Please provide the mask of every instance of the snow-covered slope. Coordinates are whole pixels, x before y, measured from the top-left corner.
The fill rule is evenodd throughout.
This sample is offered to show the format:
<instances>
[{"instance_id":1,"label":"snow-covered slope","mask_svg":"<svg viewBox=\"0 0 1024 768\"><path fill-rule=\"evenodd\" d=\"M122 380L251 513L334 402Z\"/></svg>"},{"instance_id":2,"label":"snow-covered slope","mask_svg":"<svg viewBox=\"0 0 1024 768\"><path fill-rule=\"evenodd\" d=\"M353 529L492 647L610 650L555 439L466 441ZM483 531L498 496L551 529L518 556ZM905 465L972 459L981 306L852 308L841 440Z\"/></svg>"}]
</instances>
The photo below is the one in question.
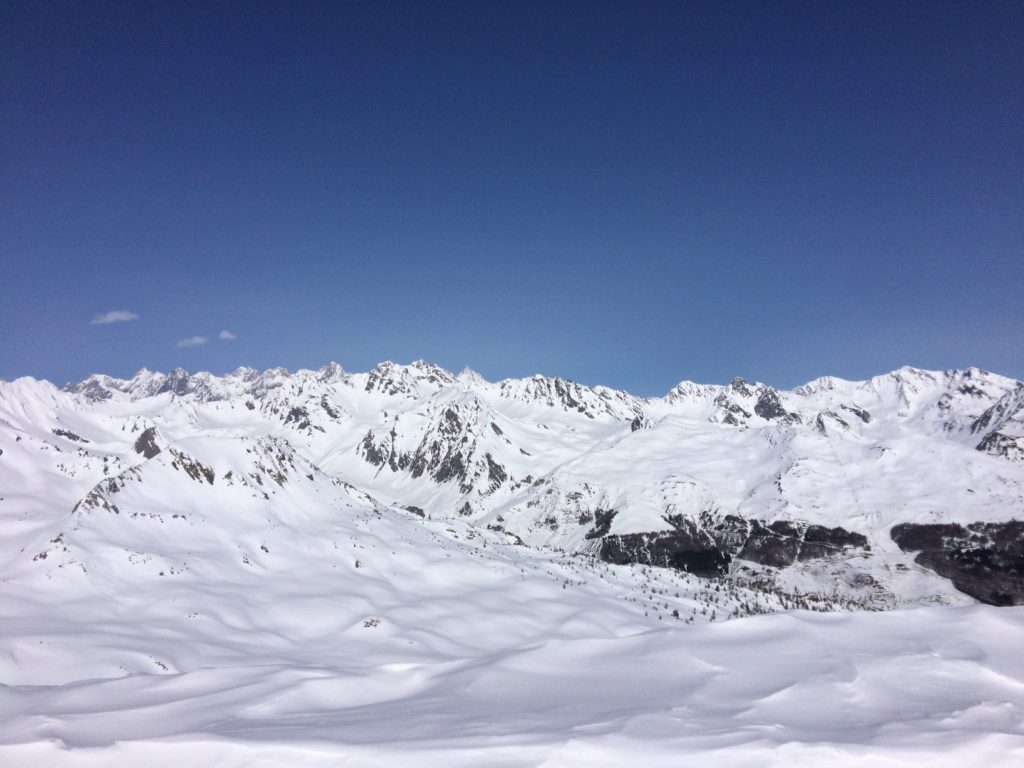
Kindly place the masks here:
<instances>
[{"instance_id":1,"label":"snow-covered slope","mask_svg":"<svg viewBox=\"0 0 1024 768\"><path fill-rule=\"evenodd\" d=\"M862 383L823 378L789 392L737 379L725 386L682 383L658 399L539 376L496 383L418 362L350 374L334 363L317 371L239 370L227 375L140 372L128 381L97 375L62 389L29 378L0 383L0 753L5 765L251 763L473 765L619 765L636 760L672 765L684 754L724 764L862 764L866 748L884 764L1012 764L1024 748L1024 670L1018 656L1024 611L973 603L1019 603L1024 593L1024 464L1020 455L1023 383L981 371L929 372L906 368ZM887 615L819 612L898 608Z\"/></svg>"}]
</instances>

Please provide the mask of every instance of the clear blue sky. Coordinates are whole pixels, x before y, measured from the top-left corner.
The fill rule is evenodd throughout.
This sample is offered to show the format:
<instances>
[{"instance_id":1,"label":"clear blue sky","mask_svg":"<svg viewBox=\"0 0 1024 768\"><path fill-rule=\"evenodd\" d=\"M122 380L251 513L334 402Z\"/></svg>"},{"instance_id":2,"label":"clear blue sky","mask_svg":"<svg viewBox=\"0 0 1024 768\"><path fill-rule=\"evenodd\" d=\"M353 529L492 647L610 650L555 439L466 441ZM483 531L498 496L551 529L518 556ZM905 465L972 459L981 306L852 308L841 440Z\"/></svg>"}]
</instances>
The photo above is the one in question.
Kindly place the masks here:
<instances>
[{"instance_id":1,"label":"clear blue sky","mask_svg":"<svg viewBox=\"0 0 1024 768\"><path fill-rule=\"evenodd\" d=\"M239 365L315 367L334 359L350 370L366 370L379 361L424 358L456 370L467 364L492 379L539 372L660 395L682 378L721 383L737 375L789 387L824 373L859 379L906 364L932 368L979 366L1024 379L1024 7L1019 3L310 3L89 3L3 3L0 16L0 378L34 375L61 383L97 371L125 376L142 366L225 372ZM138 315L131 321L93 323L115 309ZM209 343L177 346L196 335Z\"/></svg>"}]
</instances>

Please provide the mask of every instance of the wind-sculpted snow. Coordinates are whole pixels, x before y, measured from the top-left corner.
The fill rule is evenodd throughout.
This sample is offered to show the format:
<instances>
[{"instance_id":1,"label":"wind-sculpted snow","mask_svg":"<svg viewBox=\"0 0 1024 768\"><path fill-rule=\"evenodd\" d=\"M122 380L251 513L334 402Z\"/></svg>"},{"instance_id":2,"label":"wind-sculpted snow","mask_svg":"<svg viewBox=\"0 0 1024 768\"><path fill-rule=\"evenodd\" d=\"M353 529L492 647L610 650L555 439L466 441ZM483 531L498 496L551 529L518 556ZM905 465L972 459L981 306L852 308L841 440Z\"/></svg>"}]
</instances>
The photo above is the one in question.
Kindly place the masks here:
<instances>
[{"instance_id":1,"label":"wind-sculpted snow","mask_svg":"<svg viewBox=\"0 0 1024 768\"><path fill-rule=\"evenodd\" d=\"M1013 447L1020 434L1020 382L973 369L941 373L904 369L860 383L825 377L789 392L737 379L725 386L682 383L659 399L543 377L490 383L468 369L457 375L420 361L350 374L334 363L316 371L240 369L228 375L140 372L128 381L97 375L61 390L30 378L0 383L0 761L5 765L273 764L438 765L1017 765L1024 757L1024 663L1020 659L1024 609L976 605L1021 603L1024 467Z\"/></svg>"}]
</instances>

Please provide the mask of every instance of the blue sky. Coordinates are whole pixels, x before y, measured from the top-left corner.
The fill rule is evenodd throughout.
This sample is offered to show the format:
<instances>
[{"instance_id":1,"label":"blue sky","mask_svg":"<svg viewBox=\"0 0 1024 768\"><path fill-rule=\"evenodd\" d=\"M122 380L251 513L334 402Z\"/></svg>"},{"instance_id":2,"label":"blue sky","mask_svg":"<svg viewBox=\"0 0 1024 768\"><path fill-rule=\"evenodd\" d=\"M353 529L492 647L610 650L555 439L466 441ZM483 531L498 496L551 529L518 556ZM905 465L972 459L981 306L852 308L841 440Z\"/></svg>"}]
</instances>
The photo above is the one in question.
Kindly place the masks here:
<instances>
[{"instance_id":1,"label":"blue sky","mask_svg":"<svg viewBox=\"0 0 1024 768\"><path fill-rule=\"evenodd\" d=\"M380 360L426 359L456 370L468 364L492 380L539 372L660 395L681 379L721 383L737 375L788 387L822 374L862 378L908 364L936 369L975 365L1024 379L1024 6L1014 3L514 3L225 4L5 4L0 10L0 378L30 375L61 383L98 371L125 376L141 368L228 371L240 365L316 367L335 359L349 370L366 370ZM138 316L116 322L93 322L113 310Z\"/></svg>"}]
</instances>

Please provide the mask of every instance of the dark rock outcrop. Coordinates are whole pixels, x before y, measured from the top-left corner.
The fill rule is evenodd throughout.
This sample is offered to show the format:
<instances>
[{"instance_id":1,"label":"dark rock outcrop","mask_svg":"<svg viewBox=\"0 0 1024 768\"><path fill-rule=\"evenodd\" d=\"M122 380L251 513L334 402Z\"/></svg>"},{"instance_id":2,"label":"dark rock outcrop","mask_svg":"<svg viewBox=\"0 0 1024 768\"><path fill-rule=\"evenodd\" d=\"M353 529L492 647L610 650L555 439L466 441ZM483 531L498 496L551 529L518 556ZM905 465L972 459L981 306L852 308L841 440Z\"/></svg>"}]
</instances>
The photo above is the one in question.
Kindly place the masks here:
<instances>
[{"instance_id":1,"label":"dark rock outcrop","mask_svg":"<svg viewBox=\"0 0 1024 768\"><path fill-rule=\"evenodd\" d=\"M768 525L755 520L752 524L751 532L742 548L736 556L740 559L774 567L785 567L791 565L796 561L801 545L800 532L796 525L788 521L775 521Z\"/></svg>"},{"instance_id":2,"label":"dark rock outcrop","mask_svg":"<svg viewBox=\"0 0 1024 768\"><path fill-rule=\"evenodd\" d=\"M90 441L69 430L59 428L55 428L51 431L54 435L68 439L76 442L89 443Z\"/></svg>"},{"instance_id":3,"label":"dark rock outcrop","mask_svg":"<svg viewBox=\"0 0 1024 768\"><path fill-rule=\"evenodd\" d=\"M134 450L148 460L159 454L162 451L156 442L156 432L155 427L149 427L140 434L134 444Z\"/></svg>"},{"instance_id":4,"label":"dark rock outcrop","mask_svg":"<svg viewBox=\"0 0 1024 768\"><path fill-rule=\"evenodd\" d=\"M731 400L723 393L714 399L714 404L718 406L727 412L722 422L732 425L738 425L742 420L749 419L751 414L739 405Z\"/></svg>"},{"instance_id":5,"label":"dark rock outcrop","mask_svg":"<svg viewBox=\"0 0 1024 768\"><path fill-rule=\"evenodd\" d=\"M859 407L847 405L844 404L839 407L848 411L860 418L863 423L870 423L872 419L871 413Z\"/></svg>"},{"instance_id":6,"label":"dark rock outcrop","mask_svg":"<svg viewBox=\"0 0 1024 768\"><path fill-rule=\"evenodd\" d=\"M171 448L169 449L174 459L171 463L171 467L176 470L181 469L194 481L200 482L204 479L212 486L215 481L215 474L213 470L207 467L197 460L180 451Z\"/></svg>"},{"instance_id":7,"label":"dark rock outcrop","mask_svg":"<svg viewBox=\"0 0 1024 768\"><path fill-rule=\"evenodd\" d=\"M289 424L294 423L299 430L309 429L311 425L308 409L301 406L291 407L284 420L284 424Z\"/></svg>"},{"instance_id":8,"label":"dark rock outcrop","mask_svg":"<svg viewBox=\"0 0 1024 768\"><path fill-rule=\"evenodd\" d=\"M766 420L775 420L787 423L795 423L801 421L797 414L786 411L781 402L775 389L768 388L760 396L754 407L755 414Z\"/></svg>"},{"instance_id":9,"label":"dark rock outcrop","mask_svg":"<svg viewBox=\"0 0 1024 768\"><path fill-rule=\"evenodd\" d=\"M677 569L705 577L721 576L727 572L731 561L730 555L720 550L713 538L706 532L692 524L674 530L652 533L639 533L608 536L603 540L599 552L600 559L615 564L638 563Z\"/></svg>"},{"instance_id":10,"label":"dark rock outcrop","mask_svg":"<svg viewBox=\"0 0 1024 768\"><path fill-rule=\"evenodd\" d=\"M599 509L595 511L595 524L592 530L585 535L585 539L596 539L605 536L609 533L611 524L614 518L617 514L617 510L607 510ZM581 515L581 522L585 519ZM589 520L589 516L587 516L586 520Z\"/></svg>"},{"instance_id":11,"label":"dark rock outcrop","mask_svg":"<svg viewBox=\"0 0 1024 768\"><path fill-rule=\"evenodd\" d=\"M508 474L503 465L495 461L490 453L486 453L485 457L488 469L488 490L492 492L508 479Z\"/></svg>"},{"instance_id":12,"label":"dark rock outcrop","mask_svg":"<svg viewBox=\"0 0 1024 768\"><path fill-rule=\"evenodd\" d=\"M388 457L383 450L383 446L379 446L375 441L375 436L372 430L367 432L360 444L359 451L368 463L375 466L382 467L387 461Z\"/></svg>"},{"instance_id":13,"label":"dark rock outcrop","mask_svg":"<svg viewBox=\"0 0 1024 768\"><path fill-rule=\"evenodd\" d=\"M742 377L735 377L728 386L730 390L739 395L746 397L751 397L753 393L745 381Z\"/></svg>"},{"instance_id":14,"label":"dark rock outcrop","mask_svg":"<svg viewBox=\"0 0 1024 768\"><path fill-rule=\"evenodd\" d=\"M747 520L735 515L718 516L707 512L694 519L671 514L664 518L673 528L668 531L613 535L607 535L612 520L603 520L598 511L598 524L585 538L604 537L598 554L603 560L617 564L636 563L674 568L707 577L722 575L727 572L732 561L738 559L778 568L852 550L869 550L866 536L838 527L833 528L796 521L779 520L769 523L757 520Z\"/></svg>"},{"instance_id":15,"label":"dark rock outcrop","mask_svg":"<svg viewBox=\"0 0 1024 768\"><path fill-rule=\"evenodd\" d=\"M103 384L94 377L89 377L81 382L75 383L69 383L64 386L63 390L74 394L78 394L93 402L99 402L110 399L113 395L111 391L103 386Z\"/></svg>"},{"instance_id":16,"label":"dark rock outcrop","mask_svg":"<svg viewBox=\"0 0 1024 768\"><path fill-rule=\"evenodd\" d=\"M829 528L818 525L811 525L804 531L803 539L798 556L798 560L805 561L852 549L870 550L869 544L867 539L864 535L846 530L840 527Z\"/></svg>"},{"instance_id":17,"label":"dark rock outcrop","mask_svg":"<svg viewBox=\"0 0 1024 768\"><path fill-rule=\"evenodd\" d=\"M174 369L171 373L167 374L163 381L157 390L155 394L163 394L169 392L175 395L182 396L187 395L191 390L191 382L192 378L188 372L179 367Z\"/></svg>"},{"instance_id":18,"label":"dark rock outcrop","mask_svg":"<svg viewBox=\"0 0 1024 768\"><path fill-rule=\"evenodd\" d=\"M996 456L1000 456L1015 461L1024 461L1024 437L1015 437L996 431L992 431L976 446L977 450Z\"/></svg>"},{"instance_id":19,"label":"dark rock outcrop","mask_svg":"<svg viewBox=\"0 0 1024 768\"><path fill-rule=\"evenodd\" d=\"M891 529L891 537L904 552L918 552L915 562L949 579L957 589L984 603L1000 606L1024 604L1024 522L1015 520L1002 523L975 523L965 526L954 524L898 524Z\"/></svg>"},{"instance_id":20,"label":"dark rock outcrop","mask_svg":"<svg viewBox=\"0 0 1024 768\"><path fill-rule=\"evenodd\" d=\"M332 406L328 400L327 395L322 395L320 402L320 406L332 420L338 420L340 415L338 410Z\"/></svg>"}]
</instances>

